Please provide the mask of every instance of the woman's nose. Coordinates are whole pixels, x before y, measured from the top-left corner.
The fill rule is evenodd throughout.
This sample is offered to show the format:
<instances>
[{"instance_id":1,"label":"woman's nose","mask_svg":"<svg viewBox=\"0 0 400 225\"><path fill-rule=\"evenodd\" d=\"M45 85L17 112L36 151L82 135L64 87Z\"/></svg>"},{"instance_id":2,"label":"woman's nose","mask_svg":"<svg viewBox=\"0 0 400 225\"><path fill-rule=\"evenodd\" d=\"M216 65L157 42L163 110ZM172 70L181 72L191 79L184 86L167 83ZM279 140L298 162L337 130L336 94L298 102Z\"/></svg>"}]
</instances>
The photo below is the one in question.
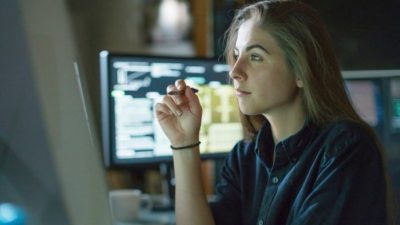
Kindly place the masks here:
<instances>
[{"instance_id":1,"label":"woman's nose","mask_svg":"<svg viewBox=\"0 0 400 225\"><path fill-rule=\"evenodd\" d=\"M246 78L246 74L244 68L244 66L242 60L239 59L241 58L238 58L232 67L229 73L230 78L234 80L242 80Z\"/></svg>"}]
</instances>

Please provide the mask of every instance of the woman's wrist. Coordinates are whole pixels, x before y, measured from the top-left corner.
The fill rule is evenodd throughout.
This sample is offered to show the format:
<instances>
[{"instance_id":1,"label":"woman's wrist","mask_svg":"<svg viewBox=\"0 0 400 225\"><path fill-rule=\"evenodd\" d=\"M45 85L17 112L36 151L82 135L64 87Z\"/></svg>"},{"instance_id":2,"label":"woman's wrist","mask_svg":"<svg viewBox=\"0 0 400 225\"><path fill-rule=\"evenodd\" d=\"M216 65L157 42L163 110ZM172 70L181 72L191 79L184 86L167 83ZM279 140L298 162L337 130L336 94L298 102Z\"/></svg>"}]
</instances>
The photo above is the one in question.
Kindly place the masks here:
<instances>
[{"instance_id":1,"label":"woman's wrist","mask_svg":"<svg viewBox=\"0 0 400 225\"><path fill-rule=\"evenodd\" d=\"M174 147L180 148L180 147L193 145L199 143L199 137L192 137L190 138L184 137L180 138L178 138L170 142L170 145Z\"/></svg>"},{"instance_id":2,"label":"woman's wrist","mask_svg":"<svg viewBox=\"0 0 400 225\"><path fill-rule=\"evenodd\" d=\"M202 143L199 141L196 142L191 144L182 145L178 146L170 145L170 148L173 150L182 150L194 148L199 146Z\"/></svg>"}]
</instances>

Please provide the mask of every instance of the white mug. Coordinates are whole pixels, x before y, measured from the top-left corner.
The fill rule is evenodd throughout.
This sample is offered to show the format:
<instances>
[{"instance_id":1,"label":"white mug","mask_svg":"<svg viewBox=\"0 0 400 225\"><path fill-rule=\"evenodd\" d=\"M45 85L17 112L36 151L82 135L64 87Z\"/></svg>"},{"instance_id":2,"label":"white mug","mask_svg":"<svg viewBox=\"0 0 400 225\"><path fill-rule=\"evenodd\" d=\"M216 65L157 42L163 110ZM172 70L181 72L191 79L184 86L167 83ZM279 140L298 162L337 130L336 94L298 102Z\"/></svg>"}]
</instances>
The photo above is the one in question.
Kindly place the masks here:
<instances>
[{"instance_id":1,"label":"white mug","mask_svg":"<svg viewBox=\"0 0 400 225\"><path fill-rule=\"evenodd\" d=\"M118 190L112 190L109 192L109 196L111 212L114 221L125 222L131 222L138 218L139 214L141 210L151 210L152 204L150 196L146 194L142 194L141 190L133 189L120 189Z\"/></svg>"}]
</instances>

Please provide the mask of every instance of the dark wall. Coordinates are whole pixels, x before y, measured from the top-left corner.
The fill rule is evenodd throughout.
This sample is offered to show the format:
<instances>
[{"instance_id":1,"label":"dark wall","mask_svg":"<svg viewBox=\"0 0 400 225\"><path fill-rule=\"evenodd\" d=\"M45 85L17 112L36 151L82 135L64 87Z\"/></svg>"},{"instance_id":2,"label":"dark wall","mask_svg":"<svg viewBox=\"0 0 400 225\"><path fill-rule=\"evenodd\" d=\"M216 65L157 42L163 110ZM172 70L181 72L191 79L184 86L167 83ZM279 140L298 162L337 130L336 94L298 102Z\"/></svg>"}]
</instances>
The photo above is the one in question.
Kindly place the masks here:
<instances>
[{"instance_id":1,"label":"dark wall","mask_svg":"<svg viewBox=\"0 0 400 225\"><path fill-rule=\"evenodd\" d=\"M308 3L319 11L331 34L333 42L339 62L343 70L378 69L394 69L400 67L400 21L398 14L400 7L400 1L396 0L382 0L378 1L368 0L356 0L352 1L340 0L331 1L309 0L303 0Z\"/></svg>"},{"instance_id":2,"label":"dark wall","mask_svg":"<svg viewBox=\"0 0 400 225\"><path fill-rule=\"evenodd\" d=\"M302 0L318 11L325 22L331 35L333 44L340 64L343 70L385 69L395 69L400 67L400 18L397 16L400 9L400 0L383 0L379 1L369 0L356 0L352 1L342 0ZM223 52L223 35L229 24L233 16L235 9L241 5L243 1L233 0L225 0L221 1L214 1L214 54L219 57ZM255 2L255 0L251 0L245 2Z\"/></svg>"}]
</instances>

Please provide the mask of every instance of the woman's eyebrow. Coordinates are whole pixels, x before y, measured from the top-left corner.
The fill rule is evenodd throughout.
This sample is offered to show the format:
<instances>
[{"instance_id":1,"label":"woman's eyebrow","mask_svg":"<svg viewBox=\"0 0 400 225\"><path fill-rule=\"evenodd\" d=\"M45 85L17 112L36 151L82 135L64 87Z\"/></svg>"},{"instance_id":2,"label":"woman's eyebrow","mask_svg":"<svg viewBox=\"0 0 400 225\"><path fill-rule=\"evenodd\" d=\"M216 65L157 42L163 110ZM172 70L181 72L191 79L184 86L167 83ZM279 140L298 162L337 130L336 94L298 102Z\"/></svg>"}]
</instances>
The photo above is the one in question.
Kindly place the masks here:
<instances>
[{"instance_id":1,"label":"woman's eyebrow","mask_svg":"<svg viewBox=\"0 0 400 225\"><path fill-rule=\"evenodd\" d=\"M246 47L246 51L248 51L254 48L258 48L267 53L267 54L271 54L270 53L267 49L262 46L258 44L254 44Z\"/></svg>"}]
</instances>

